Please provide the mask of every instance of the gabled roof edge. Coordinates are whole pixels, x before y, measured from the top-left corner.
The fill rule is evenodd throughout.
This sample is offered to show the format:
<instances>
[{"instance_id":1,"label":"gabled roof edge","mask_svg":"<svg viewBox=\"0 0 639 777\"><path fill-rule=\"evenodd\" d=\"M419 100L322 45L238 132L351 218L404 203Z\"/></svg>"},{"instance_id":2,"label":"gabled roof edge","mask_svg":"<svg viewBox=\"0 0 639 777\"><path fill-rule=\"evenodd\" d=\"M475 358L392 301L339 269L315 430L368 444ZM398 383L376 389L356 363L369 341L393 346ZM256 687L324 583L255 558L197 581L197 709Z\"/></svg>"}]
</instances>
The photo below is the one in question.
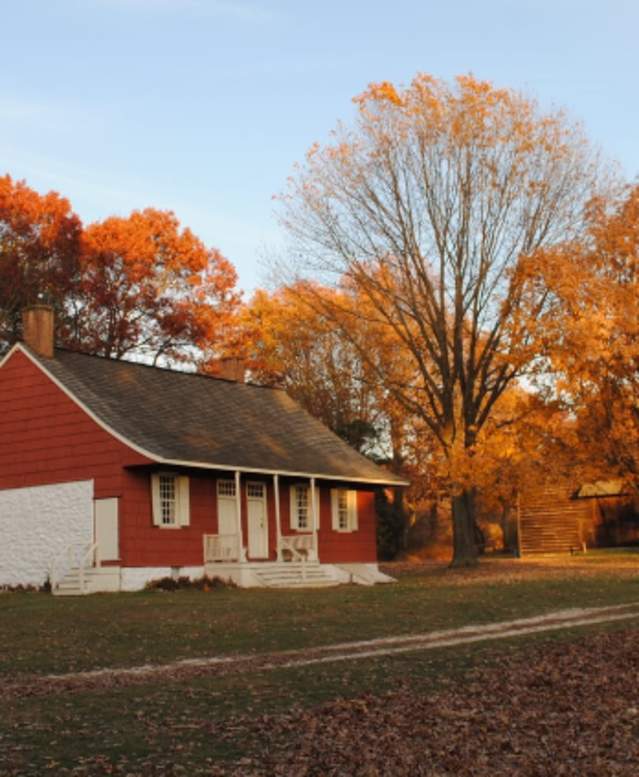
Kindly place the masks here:
<instances>
[{"instance_id":1,"label":"gabled roof edge","mask_svg":"<svg viewBox=\"0 0 639 777\"><path fill-rule=\"evenodd\" d=\"M7 353L0 359L0 369L4 365L15 352L16 350L20 350L25 351L25 349L21 347L21 343L16 341L11 347Z\"/></svg>"},{"instance_id":2,"label":"gabled roof edge","mask_svg":"<svg viewBox=\"0 0 639 777\"><path fill-rule=\"evenodd\" d=\"M169 459L149 451L135 443L114 429L97 415L55 376L49 371L39 358L35 357L27 347L18 341L0 361L0 369L16 351L20 351L38 368L70 399L101 428L120 442L141 455L157 463L172 466L181 466L202 469L229 471L237 471L258 474L280 475L290 477L314 478L320 480L331 480L383 486L406 486L410 485L409 481L399 479L348 477L333 475L282 470L254 468L204 462Z\"/></svg>"}]
</instances>

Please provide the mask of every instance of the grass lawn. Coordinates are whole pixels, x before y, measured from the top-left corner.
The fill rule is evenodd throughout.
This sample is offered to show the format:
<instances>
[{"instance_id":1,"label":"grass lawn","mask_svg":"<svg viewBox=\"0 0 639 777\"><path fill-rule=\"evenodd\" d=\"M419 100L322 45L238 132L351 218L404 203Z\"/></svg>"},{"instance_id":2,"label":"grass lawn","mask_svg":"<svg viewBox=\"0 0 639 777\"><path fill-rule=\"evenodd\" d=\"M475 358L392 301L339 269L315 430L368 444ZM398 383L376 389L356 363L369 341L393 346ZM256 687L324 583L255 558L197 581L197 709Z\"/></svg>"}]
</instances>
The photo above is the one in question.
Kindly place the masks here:
<instances>
[{"instance_id":1,"label":"grass lawn","mask_svg":"<svg viewBox=\"0 0 639 777\"><path fill-rule=\"evenodd\" d=\"M417 569L398 567L399 583L371 588L350 586L327 589L290 591L221 589L206 593L191 591L108 594L74 598L53 597L41 594L0 594L0 677L34 673L43 674L169 662L178 659L237 653L257 653L463 626L532 615L566 607L607 605L639 600L639 555L630 557L632 563L615 558L614 564L572 560L559 567L555 562L529 563L497 559L487 561L475 572L450 571L441 565L425 565Z\"/></svg>"},{"instance_id":2,"label":"grass lawn","mask_svg":"<svg viewBox=\"0 0 639 777\"><path fill-rule=\"evenodd\" d=\"M140 593L67 599L38 594L0 594L0 684L27 675L172 661L181 658L302 648L341 641L428 631L540 614L561 608L639 602L639 556L627 555L608 562L583 558L560 564L552 560L533 564L494 559L472 572L453 572L436 565L425 565L417 570L398 566L398 584L367 588L346 586L334 589L298 591L247 591L228 589L209 592ZM336 698L349 698L369 691L379 695L408 680L415 692L430 693L451 678L460 682L471 667L489 665L508 653L525 651L536 645L578 639L587 631L628 629L636 622L579 629L345 663L218 676L197 676L186 681L158 677L143 685L53 694L4 700L0 717L0 775L78 774L210 774L214 763L236 758L258 746L233 722L238 715L278 714L296 704L302 710Z\"/></svg>"}]
</instances>

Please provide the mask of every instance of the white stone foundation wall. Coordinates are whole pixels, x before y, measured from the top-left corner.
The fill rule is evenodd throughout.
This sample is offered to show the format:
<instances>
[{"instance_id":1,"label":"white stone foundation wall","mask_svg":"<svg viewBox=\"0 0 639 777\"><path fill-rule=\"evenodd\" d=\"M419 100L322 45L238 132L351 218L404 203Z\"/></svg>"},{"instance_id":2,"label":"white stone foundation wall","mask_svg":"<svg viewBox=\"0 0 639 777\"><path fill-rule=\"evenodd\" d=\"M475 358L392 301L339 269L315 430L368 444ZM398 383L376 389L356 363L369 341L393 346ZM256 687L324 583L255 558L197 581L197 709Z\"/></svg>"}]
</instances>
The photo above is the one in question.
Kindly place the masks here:
<instances>
[{"instance_id":1,"label":"white stone foundation wall","mask_svg":"<svg viewBox=\"0 0 639 777\"><path fill-rule=\"evenodd\" d=\"M191 579L196 579L202 577L204 573L203 566L183 567L122 567L120 575L120 591L138 591L143 589L148 582L167 577L188 577Z\"/></svg>"},{"instance_id":2,"label":"white stone foundation wall","mask_svg":"<svg viewBox=\"0 0 639 777\"><path fill-rule=\"evenodd\" d=\"M53 560L71 544L91 543L93 535L93 502L94 488L93 481L76 482L52 485L5 490L0 490L0 585L42 585L48 577Z\"/></svg>"}]
</instances>

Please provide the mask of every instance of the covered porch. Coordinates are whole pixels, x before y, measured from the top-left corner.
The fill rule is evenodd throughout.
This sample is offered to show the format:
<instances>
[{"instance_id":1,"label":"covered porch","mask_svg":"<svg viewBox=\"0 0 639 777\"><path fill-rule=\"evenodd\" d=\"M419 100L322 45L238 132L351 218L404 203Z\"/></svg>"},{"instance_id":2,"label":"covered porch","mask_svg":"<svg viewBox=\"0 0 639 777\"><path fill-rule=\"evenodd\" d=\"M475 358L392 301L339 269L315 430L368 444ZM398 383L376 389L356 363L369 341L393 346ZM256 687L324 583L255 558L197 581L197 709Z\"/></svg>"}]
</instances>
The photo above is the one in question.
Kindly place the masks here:
<instances>
[{"instance_id":1,"label":"covered porch","mask_svg":"<svg viewBox=\"0 0 639 777\"><path fill-rule=\"evenodd\" d=\"M295 533L283 533L282 498L279 474L273 475L271 480L272 500L268 498L267 482L263 479L259 480L235 471L232 479L221 478L216 481L218 529L216 534L203 534L203 555L205 564L227 563L272 562L270 531L270 522L274 522L276 562L302 564L319 561L318 529L319 525L319 494L314 477L289 487L290 495L289 521L295 528Z\"/></svg>"},{"instance_id":2,"label":"covered porch","mask_svg":"<svg viewBox=\"0 0 639 777\"><path fill-rule=\"evenodd\" d=\"M354 488L352 483L320 479L313 476L301 477L278 474L260 475L237 470L216 479L217 532L202 534L204 570L207 575L231 581L241 587L320 587L352 582L367 584L390 581L378 572L374 554L375 540L374 491L369 487ZM366 557L359 564L351 549L353 545L365 549Z\"/></svg>"}]
</instances>

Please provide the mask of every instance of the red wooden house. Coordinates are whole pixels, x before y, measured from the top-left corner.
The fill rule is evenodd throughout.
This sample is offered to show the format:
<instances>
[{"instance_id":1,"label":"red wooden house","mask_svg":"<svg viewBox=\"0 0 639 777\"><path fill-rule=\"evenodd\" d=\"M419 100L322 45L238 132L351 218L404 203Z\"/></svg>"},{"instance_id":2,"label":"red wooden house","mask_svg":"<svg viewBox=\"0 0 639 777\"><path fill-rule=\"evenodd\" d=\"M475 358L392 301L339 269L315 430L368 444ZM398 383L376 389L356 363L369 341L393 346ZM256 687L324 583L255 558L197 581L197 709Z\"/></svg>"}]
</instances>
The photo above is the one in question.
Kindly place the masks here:
<instances>
[{"instance_id":1,"label":"red wooden house","mask_svg":"<svg viewBox=\"0 0 639 777\"><path fill-rule=\"evenodd\" d=\"M326 585L344 581L371 583L388 579L377 570L374 495L376 488L402 484L400 479L361 456L280 390L240 382L96 357L54 348L52 311L42 305L25 311L24 342L15 345L0 363L0 585L42 584L49 577L56 593L141 589L150 580L166 576L219 576L243 586Z\"/></svg>"}]
</instances>

